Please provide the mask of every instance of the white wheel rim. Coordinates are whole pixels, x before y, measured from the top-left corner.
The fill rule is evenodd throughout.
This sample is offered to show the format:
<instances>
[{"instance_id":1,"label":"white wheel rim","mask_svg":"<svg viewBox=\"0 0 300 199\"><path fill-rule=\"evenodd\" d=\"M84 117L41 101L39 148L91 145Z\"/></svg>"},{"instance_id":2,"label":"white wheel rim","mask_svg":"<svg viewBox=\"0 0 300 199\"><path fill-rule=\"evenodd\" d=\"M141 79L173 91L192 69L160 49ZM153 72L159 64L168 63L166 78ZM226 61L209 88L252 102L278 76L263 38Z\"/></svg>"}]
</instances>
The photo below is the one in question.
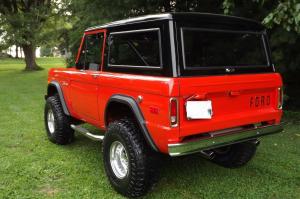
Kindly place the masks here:
<instances>
[{"instance_id":1,"label":"white wheel rim","mask_svg":"<svg viewBox=\"0 0 300 199\"><path fill-rule=\"evenodd\" d=\"M128 174L128 158L126 150L122 143L118 142L120 141L116 141L112 143L110 149L110 162L112 169L114 173L117 178L122 179Z\"/></svg>"},{"instance_id":2,"label":"white wheel rim","mask_svg":"<svg viewBox=\"0 0 300 199\"><path fill-rule=\"evenodd\" d=\"M50 133L53 134L55 130L55 121L53 111L50 109L49 108L47 115L47 120L48 128Z\"/></svg>"}]
</instances>

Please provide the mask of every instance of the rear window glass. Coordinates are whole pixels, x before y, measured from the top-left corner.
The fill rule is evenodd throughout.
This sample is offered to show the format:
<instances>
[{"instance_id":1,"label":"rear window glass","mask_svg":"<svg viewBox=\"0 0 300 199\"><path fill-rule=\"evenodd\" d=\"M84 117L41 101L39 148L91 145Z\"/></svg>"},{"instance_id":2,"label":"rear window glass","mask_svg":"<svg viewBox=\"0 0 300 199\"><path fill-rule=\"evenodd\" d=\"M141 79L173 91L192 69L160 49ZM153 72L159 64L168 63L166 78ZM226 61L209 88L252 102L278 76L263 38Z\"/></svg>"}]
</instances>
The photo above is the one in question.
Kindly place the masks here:
<instances>
[{"instance_id":1,"label":"rear window glass","mask_svg":"<svg viewBox=\"0 0 300 199\"><path fill-rule=\"evenodd\" d=\"M149 30L141 30L126 32L111 33L109 40L109 57L108 61L109 61L108 66L143 67L141 68L153 67L157 68L161 67L160 39L159 29L151 29Z\"/></svg>"},{"instance_id":2,"label":"rear window glass","mask_svg":"<svg viewBox=\"0 0 300 199\"><path fill-rule=\"evenodd\" d=\"M242 67L259 67L268 66L268 62L263 40L263 35L260 33L255 33L231 31L224 31L190 28L181 28L182 39L184 68L187 69L197 69L231 67L235 68Z\"/></svg>"}]
</instances>

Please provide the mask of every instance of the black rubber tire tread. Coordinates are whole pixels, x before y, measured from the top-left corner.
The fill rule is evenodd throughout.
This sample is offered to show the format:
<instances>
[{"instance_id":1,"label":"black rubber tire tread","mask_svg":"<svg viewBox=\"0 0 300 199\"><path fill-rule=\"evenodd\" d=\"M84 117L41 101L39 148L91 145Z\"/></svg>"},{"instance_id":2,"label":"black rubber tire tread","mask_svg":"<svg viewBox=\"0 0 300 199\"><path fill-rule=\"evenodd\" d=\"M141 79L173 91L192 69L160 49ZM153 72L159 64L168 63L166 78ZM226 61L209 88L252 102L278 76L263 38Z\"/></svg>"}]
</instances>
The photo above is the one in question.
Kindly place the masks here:
<instances>
[{"instance_id":1,"label":"black rubber tire tread","mask_svg":"<svg viewBox=\"0 0 300 199\"><path fill-rule=\"evenodd\" d=\"M103 144L103 159L106 173L110 183L115 190L119 193L127 197L132 197L130 198L139 197L145 195L155 182L153 172L154 174L156 170L155 163L153 153L152 151L145 141L139 129L135 123L131 119L125 118L110 123L107 130ZM113 172L111 168L109 156L110 150L110 145L115 141L120 141L124 146L127 152L129 160L129 170L128 174L125 178L121 179L117 178Z\"/></svg>"},{"instance_id":2,"label":"black rubber tire tread","mask_svg":"<svg viewBox=\"0 0 300 199\"><path fill-rule=\"evenodd\" d=\"M74 130L70 127L72 119L64 113L60 100L59 96L57 94L47 98L44 111L44 116L45 126L47 134L48 137L51 142L61 145L65 145L71 143L74 139ZM55 130L53 134L51 134L48 128L47 121L47 115L48 111L51 107L52 110L54 115L55 123Z\"/></svg>"},{"instance_id":3,"label":"black rubber tire tread","mask_svg":"<svg viewBox=\"0 0 300 199\"><path fill-rule=\"evenodd\" d=\"M240 143L229 146L230 148L227 153L221 154L215 153L215 155L212 161L224 167L229 168L237 168L241 167L245 165L252 159L256 152L257 147L255 143L250 141Z\"/></svg>"}]
</instances>

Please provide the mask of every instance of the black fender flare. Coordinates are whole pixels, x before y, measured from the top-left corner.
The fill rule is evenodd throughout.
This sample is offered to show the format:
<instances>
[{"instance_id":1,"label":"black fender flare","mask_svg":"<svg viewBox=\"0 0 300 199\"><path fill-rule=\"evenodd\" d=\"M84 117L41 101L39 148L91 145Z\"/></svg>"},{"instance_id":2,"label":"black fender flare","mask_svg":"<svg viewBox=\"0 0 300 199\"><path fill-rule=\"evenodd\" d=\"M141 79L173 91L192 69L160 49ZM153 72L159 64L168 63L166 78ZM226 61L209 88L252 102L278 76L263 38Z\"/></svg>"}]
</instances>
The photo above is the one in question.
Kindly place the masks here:
<instances>
[{"instance_id":1,"label":"black fender flare","mask_svg":"<svg viewBox=\"0 0 300 199\"><path fill-rule=\"evenodd\" d=\"M47 95L45 97L46 100L49 96L49 88L53 86L55 87L59 96L61 104L62 104L63 110L66 115L70 116L70 113L66 104L65 99L63 93L63 92L59 83L60 82L55 81L51 81L48 85L47 90Z\"/></svg>"},{"instance_id":2,"label":"black fender flare","mask_svg":"<svg viewBox=\"0 0 300 199\"><path fill-rule=\"evenodd\" d=\"M145 124L145 121L142 113L135 99L129 96L117 94L113 95L112 95L108 101L105 108L104 117L105 124L107 124L107 120L106 116L107 114L107 109L110 103L113 102L117 102L122 103L126 105L131 109L135 116L137 120L139 126L144 137L146 141L150 146L153 150L159 152L159 150L155 143L154 142Z\"/></svg>"}]
</instances>

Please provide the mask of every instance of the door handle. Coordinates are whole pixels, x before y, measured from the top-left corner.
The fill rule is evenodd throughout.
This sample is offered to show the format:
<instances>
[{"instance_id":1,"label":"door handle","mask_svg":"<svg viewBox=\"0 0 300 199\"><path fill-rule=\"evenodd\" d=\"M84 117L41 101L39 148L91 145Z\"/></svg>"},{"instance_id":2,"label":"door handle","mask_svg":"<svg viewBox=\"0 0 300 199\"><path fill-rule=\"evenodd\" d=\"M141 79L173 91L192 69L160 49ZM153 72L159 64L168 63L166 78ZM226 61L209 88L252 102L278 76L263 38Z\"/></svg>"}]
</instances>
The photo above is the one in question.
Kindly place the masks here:
<instances>
[{"instance_id":1,"label":"door handle","mask_svg":"<svg viewBox=\"0 0 300 199\"><path fill-rule=\"evenodd\" d=\"M203 100L206 99L207 93L203 93L199 94L194 94L190 96L186 99L186 101L190 101L197 100L195 101L199 100Z\"/></svg>"},{"instance_id":2,"label":"door handle","mask_svg":"<svg viewBox=\"0 0 300 199\"><path fill-rule=\"evenodd\" d=\"M92 77L96 79L97 78L101 75L99 74L92 74Z\"/></svg>"},{"instance_id":3,"label":"door handle","mask_svg":"<svg viewBox=\"0 0 300 199\"><path fill-rule=\"evenodd\" d=\"M229 92L230 96L239 96L241 94L240 91L231 91Z\"/></svg>"}]
</instances>

